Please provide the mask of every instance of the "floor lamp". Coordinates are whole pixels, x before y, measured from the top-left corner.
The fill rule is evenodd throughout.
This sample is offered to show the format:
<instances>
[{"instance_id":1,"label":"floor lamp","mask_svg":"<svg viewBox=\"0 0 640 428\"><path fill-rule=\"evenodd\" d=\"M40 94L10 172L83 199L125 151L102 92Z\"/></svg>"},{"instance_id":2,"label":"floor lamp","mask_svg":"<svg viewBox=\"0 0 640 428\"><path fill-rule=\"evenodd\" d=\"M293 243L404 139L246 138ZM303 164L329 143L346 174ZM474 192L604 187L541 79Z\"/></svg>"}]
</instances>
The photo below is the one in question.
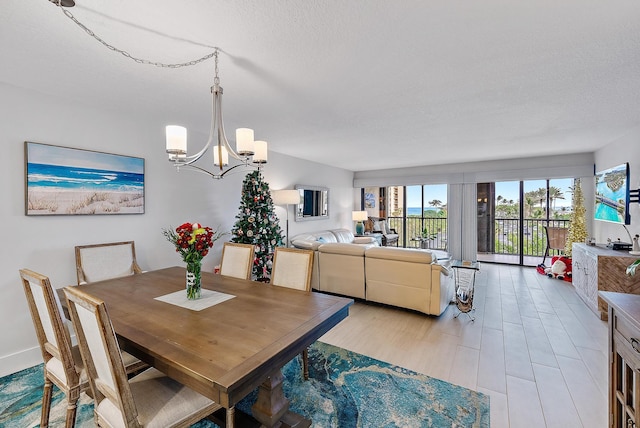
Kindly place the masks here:
<instances>
[{"instance_id":1,"label":"floor lamp","mask_svg":"<svg viewBox=\"0 0 640 428\"><path fill-rule=\"evenodd\" d=\"M286 247L290 247L289 236L289 205L300 204L300 194L298 190L292 189L290 190L279 190L273 191L272 196L274 204L284 206L286 211Z\"/></svg>"}]
</instances>

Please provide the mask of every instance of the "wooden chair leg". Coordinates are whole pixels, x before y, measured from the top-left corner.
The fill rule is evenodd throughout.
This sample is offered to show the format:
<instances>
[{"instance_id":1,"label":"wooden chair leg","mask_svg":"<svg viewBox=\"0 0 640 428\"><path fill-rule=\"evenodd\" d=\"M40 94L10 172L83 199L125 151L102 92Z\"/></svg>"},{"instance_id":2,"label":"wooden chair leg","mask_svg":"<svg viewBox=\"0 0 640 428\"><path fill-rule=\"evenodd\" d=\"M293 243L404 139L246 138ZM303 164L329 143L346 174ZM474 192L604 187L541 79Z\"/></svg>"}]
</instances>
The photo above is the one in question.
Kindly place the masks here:
<instances>
[{"instance_id":1,"label":"wooden chair leg","mask_svg":"<svg viewBox=\"0 0 640 428\"><path fill-rule=\"evenodd\" d=\"M44 428L48 426L51 404L52 396L52 383L49 379L45 378L44 386L43 390L42 409L40 426Z\"/></svg>"},{"instance_id":2,"label":"wooden chair leg","mask_svg":"<svg viewBox=\"0 0 640 428\"><path fill-rule=\"evenodd\" d=\"M308 350L309 349L305 348L302 353L303 371L304 380L308 380L309 378L308 359Z\"/></svg>"},{"instance_id":3,"label":"wooden chair leg","mask_svg":"<svg viewBox=\"0 0 640 428\"><path fill-rule=\"evenodd\" d=\"M79 399L80 393L80 387L72 389L68 392L67 399L68 403L67 404L67 408L65 424L65 428L74 428L75 424L76 415L77 409L77 404Z\"/></svg>"},{"instance_id":4,"label":"wooden chair leg","mask_svg":"<svg viewBox=\"0 0 640 428\"><path fill-rule=\"evenodd\" d=\"M77 400L73 401L74 400L69 400L68 402L66 416L65 424L65 428L74 428L75 424L75 420L77 407Z\"/></svg>"}]
</instances>

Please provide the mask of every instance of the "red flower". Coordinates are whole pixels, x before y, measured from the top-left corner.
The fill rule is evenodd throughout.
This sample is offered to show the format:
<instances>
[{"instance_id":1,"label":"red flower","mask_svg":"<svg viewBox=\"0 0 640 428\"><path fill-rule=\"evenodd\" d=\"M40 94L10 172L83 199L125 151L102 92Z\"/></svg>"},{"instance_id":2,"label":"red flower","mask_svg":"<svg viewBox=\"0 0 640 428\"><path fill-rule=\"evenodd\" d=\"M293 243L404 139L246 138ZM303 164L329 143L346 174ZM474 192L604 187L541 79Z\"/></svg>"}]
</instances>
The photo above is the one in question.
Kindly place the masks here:
<instances>
[{"instance_id":1,"label":"red flower","mask_svg":"<svg viewBox=\"0 0 640 428\"><path fill-rule=\"evenodd\" d=\"M163 230L163 233L167 239L175 245L177 251L182 257L185 262L191 262L198 261L208 254L209 250L215 241L220 238L223 234L214 231L209 227L204 227L198 223L184 223L176 228L175 231L168 229Z\"/></svg>"}]
</instances>

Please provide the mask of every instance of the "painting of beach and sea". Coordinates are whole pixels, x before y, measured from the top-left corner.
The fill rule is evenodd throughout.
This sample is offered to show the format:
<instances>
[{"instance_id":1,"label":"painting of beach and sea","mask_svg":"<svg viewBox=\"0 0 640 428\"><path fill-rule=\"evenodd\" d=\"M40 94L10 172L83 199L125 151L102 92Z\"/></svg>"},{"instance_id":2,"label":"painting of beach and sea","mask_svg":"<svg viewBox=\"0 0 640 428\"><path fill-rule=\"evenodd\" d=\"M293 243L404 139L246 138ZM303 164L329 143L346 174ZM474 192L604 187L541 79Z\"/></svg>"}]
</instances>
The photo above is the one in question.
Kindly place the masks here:
<instances>
[{"instance_id":1,"label":"painting of beach and sea","mask_svg":"<svg viewBox=\"0 0 640 428\"><path fill-rule=\"evenodd\" d=\"M80 215L103 214L144 214L144 158L139 158L30 142L25 142L25 157L26 191L25 209L26 215Z\"/></svg>"},{"instance_id":2,"label":"painting of beach and sea","mask_svg":"<svg viewBox=\"0 0 640 428\"><path fill-rule=\"evenodd\" d=\"M596 173L596 188L594 218L598 220L624 224L630 224L629 213L629 169L627 163L615 167L601 171Z\"/></svg>"}]
</instances>

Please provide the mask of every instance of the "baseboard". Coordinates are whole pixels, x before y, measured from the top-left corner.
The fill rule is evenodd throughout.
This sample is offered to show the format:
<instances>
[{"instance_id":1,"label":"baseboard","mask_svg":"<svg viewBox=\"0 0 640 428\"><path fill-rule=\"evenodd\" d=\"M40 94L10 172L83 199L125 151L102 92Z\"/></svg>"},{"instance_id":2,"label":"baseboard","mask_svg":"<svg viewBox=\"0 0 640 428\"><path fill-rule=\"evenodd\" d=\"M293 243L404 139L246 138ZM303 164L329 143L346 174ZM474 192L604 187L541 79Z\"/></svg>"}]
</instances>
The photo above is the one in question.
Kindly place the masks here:
<instances>
[{"instance_id":1,"label":"baseboard","mask_svg":"<svg viewBox=\"0 0 640 428\"><path fill-rule=\"evenodd\" d=\"M41 350L39 346L1 357L0 358L0 377L3 377L42 363L43 362Z\"/></svg>"}]
</instances>

